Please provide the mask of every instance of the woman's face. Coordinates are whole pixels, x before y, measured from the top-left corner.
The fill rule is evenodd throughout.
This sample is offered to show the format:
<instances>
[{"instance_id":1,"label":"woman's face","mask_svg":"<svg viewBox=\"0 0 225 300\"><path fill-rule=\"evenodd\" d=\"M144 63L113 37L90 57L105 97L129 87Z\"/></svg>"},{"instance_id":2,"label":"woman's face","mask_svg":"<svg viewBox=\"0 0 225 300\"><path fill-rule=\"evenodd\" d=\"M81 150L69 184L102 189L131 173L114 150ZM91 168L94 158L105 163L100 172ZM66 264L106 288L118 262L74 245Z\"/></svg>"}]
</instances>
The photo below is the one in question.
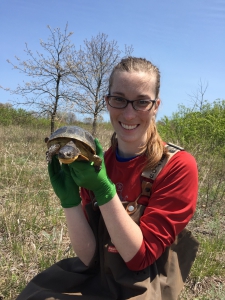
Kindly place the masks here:
<instances>
[{"instance_id":1,"label":"woman's face","mask_svg":"<svg viewBox=\"0 0 225 300\"><path fill-rule=\"evenodd\" d=\"M140 151L140 146L142 146L146 143L147 137L147 130L149 126L152 119L156 114L160 101L161 100L157 99L156 103L150 111L136 111L129 102L127 107L123 109L119 109L113 108L107 103L107 108L109 112L112 125L117 135L119 149L125 149L125 150L129 148L136 152L136 153ZM123 97L128 100L132 100L147 99L155 100L155 90L156 80L155 76L151 76L144 72L123 72L117 71L114 75L110 91L110 95Z\"/></svg>"}]
</instances>

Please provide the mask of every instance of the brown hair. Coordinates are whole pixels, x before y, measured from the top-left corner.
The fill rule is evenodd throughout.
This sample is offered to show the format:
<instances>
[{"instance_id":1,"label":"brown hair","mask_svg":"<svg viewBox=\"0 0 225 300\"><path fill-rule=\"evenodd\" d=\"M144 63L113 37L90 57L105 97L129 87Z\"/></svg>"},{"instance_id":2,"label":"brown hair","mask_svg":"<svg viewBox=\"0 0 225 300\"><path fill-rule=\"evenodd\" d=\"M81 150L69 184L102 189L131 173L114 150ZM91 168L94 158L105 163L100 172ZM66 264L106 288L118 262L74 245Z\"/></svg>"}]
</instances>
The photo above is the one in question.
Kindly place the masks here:
<instances>
[{"instance_id":1,"label":"brown hair","mask_svg":"<svg viewBox=\"0 0 225 300\"><path fill-rule=\"evenodd\" d=\"M114 68L110 76L109 81L109 93L110 95L110 90L112 86L114 77L116 72L145 72L152 76L155 76L156 80L155 99L157 99L159 95L160 85L160 70L149 61L143 58L128 57L121 60ZM163 155L168 155L167 150L164 146L163 142L157 130L155 119L153 118L147 131L147 140L146 145L143 146L147 160L147 164L145 164L144 168L154 168L159 162ZM116 133L114 132L111 138L111 146L115 149L117 145Z\"/></svg>"}]
</instances>

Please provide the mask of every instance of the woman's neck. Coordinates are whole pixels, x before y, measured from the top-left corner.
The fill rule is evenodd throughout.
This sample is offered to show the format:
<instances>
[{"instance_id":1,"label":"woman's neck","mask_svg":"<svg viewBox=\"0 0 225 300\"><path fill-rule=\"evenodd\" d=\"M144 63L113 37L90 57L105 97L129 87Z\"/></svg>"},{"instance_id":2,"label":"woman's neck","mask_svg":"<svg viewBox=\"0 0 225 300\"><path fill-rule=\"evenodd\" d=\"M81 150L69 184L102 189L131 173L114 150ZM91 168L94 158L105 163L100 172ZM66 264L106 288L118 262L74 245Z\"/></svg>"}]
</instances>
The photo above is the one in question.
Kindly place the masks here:
<instances>
[{"instance_id":1,"label":"woman's neck","mask_svg":"<svg viewBox=\"0 0 225 300\"><path fill-rule=\"evenodd\" d=\"M142 147L141 146L137 147L135 145L129 144L126 143L126 144L119 142L118 141L118 146L117 151L118 155L123 158L129 158L134 157L138 155L139 155L145 151L146 150Z\"/></svg>"}]
</instances>

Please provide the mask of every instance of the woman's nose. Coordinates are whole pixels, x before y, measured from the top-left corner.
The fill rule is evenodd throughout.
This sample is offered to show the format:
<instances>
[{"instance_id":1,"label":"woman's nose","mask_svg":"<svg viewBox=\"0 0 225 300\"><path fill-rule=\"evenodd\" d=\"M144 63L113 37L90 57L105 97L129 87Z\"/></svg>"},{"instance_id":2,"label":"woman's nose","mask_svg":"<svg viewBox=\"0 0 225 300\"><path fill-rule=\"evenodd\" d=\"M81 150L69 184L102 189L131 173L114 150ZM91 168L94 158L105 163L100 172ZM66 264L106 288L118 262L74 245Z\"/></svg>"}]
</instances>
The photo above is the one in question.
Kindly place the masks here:
<instances>
[{"instance_id":1,"label":"woman's nose","mask_svg":"<svg viewBox=\"0 0 225 300\"><path fill-rule=\"evenodd\" d=\"M134 118L136 116L136 112L131 103L128 103L127 107L125 108L124 109L123 114L125 118L125 119L129 120Z\"/></svg>"}]
</instances>

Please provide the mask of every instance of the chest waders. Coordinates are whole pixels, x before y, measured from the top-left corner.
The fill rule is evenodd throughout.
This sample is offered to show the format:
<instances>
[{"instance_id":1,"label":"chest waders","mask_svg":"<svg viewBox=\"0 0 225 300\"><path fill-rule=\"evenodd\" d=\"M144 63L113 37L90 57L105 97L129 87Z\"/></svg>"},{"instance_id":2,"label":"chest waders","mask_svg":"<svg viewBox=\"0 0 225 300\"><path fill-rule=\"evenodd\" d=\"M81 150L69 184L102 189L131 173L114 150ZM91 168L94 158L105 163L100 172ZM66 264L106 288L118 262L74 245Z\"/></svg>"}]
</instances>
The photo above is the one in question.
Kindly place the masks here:
<instances>
[{"instance_id":1,"label":"chest waders","mask_svg":"<svg viewBox=\"0 0 225 300\"><path fill-rule=\"evenodd\" d=\"M177 236L175 241L171 246L166 248L165 252L151 265L140 271L130 271L112 243L99 209L94 198L92 193L90 192L92 203L85 206L86 212L97 242L95 254L89 266L85 266L77 257L65 259L53 265L33 278L16 300L24 300L28 299L37 300L70 300L74 299L91 300L123 300L127 299L144 300L177 300L188 274L195 259L199 244L197 240L192 236L191 232L185 229ZM154 170L145 170L142 174L142 191L138 198L132 202L123 202L124 207L132 219L138 224L145 208L144 206L137 203L139 198L143 196L150 198L152 185L155 179L166 163L174 154L184 149L168 143L169 158L163 158Z\"/></svg>"}]
</instances>

